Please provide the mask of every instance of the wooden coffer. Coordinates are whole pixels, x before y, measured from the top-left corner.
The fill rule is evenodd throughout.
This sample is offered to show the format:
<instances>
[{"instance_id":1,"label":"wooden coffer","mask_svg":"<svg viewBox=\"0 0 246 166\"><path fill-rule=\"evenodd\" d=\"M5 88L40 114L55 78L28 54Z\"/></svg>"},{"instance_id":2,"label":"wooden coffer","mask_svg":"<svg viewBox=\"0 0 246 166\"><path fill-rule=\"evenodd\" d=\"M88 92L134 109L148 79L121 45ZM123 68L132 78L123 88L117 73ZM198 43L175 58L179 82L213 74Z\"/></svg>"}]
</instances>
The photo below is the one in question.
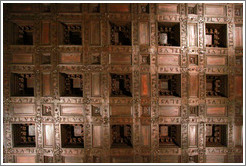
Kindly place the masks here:
<instances>
[{"instance_id":1,"label":"wooden coffer","mask_svg":"<svg viewBox=\"0 0 246 166\"><path fill-rule=\"evenodd\" d=\"M234 163L243 161L243 26L243 5L239 3L198 4L192 3L145 3L115 3L87 4L71 3L9 4L5 3L3 7L3 53L4 58L3 75L3 150L3 158L5 163L84 163L120 163L124 162L133 163L181 163L196 162L200 163L215 162L223 163L227 162Z\"/></svg>"}]
</instances>

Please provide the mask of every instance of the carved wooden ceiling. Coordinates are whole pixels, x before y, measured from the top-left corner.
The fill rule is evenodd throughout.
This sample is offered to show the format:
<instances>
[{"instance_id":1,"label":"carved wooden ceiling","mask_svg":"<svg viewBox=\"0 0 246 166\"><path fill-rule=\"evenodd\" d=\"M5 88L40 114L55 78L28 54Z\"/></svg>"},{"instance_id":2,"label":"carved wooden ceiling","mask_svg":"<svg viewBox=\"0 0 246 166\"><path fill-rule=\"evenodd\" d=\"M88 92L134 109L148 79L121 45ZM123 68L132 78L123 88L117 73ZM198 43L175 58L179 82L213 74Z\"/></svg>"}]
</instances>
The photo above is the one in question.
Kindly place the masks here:
<instances>
[{"instance_id":1,"label":"carved wooden ceiling","mask_svg":"<svg viewBox=\"0 0 246 166\"><path fill-rule=\"evenodd\" d=\"M139 3L125 4L75 4L53 4L49 3L37 4L22 4L4 4L3 47L4 52L3 91L3 123L4 148L3 155L4 163L25 163L29 162L42 163L99 163L144 162L151 163L226 162L234 163L243 161L243 37L243 5L238 3L199 4L191 3L177 3L145 4Z\"/></svg>"}]
</instances>

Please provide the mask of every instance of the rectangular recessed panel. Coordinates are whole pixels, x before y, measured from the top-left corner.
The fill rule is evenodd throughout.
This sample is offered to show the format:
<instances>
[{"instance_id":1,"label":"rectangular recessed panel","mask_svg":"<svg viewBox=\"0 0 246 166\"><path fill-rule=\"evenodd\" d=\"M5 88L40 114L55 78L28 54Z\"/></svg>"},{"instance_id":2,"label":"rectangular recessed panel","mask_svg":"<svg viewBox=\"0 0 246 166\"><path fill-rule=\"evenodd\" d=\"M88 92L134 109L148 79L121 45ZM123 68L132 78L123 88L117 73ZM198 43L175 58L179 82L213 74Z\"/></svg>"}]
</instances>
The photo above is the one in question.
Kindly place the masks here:
<instances>
[{"instance_id":1,"label":"rectangular recessed panel","mask_svg":"<svg viewBox=\"0 0 246 166\"><path fill-rule=\"evenodd\" d=\"M243 45L243 29L241 25L236 25L235 28L235 47L242 47Z\"/></svg>"},{"instance_id":2,"label":"rectangular recessed panel","mask_svg":"<svg viewBox=\"0 0 246 166\"><path fill-rule=\"evenodd\" d=\"M33 59L32 54L21 54L17 53L17 54L14 53L12 57L12 63L23 64L32 64L33 63Z\"/></svg>"},{"instance_id":3,"label":"rectangular recessed panel","mask_svg":"<svg viewBox=\"0 0 246 166\"><path fill-rule=\"evenodd\" d=\"M159 115L162 116L173 117L180 116L180 107L178 106L163 106L159 107Z\"/></svg>"},{"instance_id":4,"label":"rectangular recessed panel","mask_svg":"<svg viewBox=\"0 0 246 166\"><path fill-rule=\"evenodd\" d=\"M112 105L111 107L110 105L111 112L111 116L131 116L131 105Z\"/></svg>"},{"instance_id":5,"label":"rectangular recessed panel","mask_svg":"<svg viewBox=\"0 0 246 166\"><path fill-rule=\"evenodd\" d=\"M197 146L197 133L198 133L197 129L197 125L191 125L189 128L189 146L193 147L196 146Z\"/></svg>"},{"instance_id":6,"label":"rectangular recessed panel","mask_svg":"<svg viewBox=\"0 0 246 166\"><path fill-rule=\"evenodd\" d=\"M226 65L226 57L219 57L207 56L207 65Z\"/></svg>"},{"instance_id":7,"label":"rectangular recessed panel","mask_svg":"<svg viewBox=\"0 0 246 166\"><path fill-rule=\"evenodd\" d=\"M242 97L243 95L243 77L241 76L235 76L235 85L236 83L235 88L235 95L238 97Z\"/></svg>"},{"instance_id":8,"label":"rectangular recessed panel","mask_svg":"<svg viewBox=\"0 0 246 166\"><path fill-rule=\"evenodd\" d=\"M111 54L110 58L111 64L125 64L128 65L126 64L130 65L131 63L131 55L117 54Z\"/></svg>"},{"instance_id":9,"label":"rectangular recessed panel","mask_svg":"<svg viewBox=\"0 0 246 166\"><path fill-rule=\"evenodd\" d=\"M141 77L141 95L144 96L149 96L149 74L142 74Z\"/></svg>"},{"instance_id":10,"label":"rectangular recessed panel","mask_svg":"<svg viewBox=\"0 0 246 166\"><path fill-rule=\"evenodd\" d=\"M93 147L101 147L101 133L102 127L100 126L93 126Z\"/></svg>"},{"instance_id":11,"label":"rectangular recessed panel","mask_svg":"<svg viewBox=\"0 0 246 166\"><path fill-rule=\"evenodd\" d=\"M160 163L180 163L181 161L181 156L177 155L163 155L161 156L160 157Z\"/></svg>"},{"instance_id":12,"label":"rectangular recessed panel","mask_svg":"<svg viewBox=\"0 0 246 166\"><path fill-rule=\"evenodd\" d=\"M141 136L142 140L143 146L150 146L150 139L151 133L151 129L149 125L144 125L141 127L142 137Z\"/></svg>"},{"instance_id":13,"label":"rectangular recessed panel","mask_svg":"<svg viewBox=\"0 0 246 166\"><path fill-rule=\"evenodd\" d=\"M13 106L13 110L14 114L23 115L34 115L35 113L35 105L33 104L14 104Z\"/></svg>"},{"instance_id":14,"label":"rectangular recessed panel","mask_svg":"<svg viewBox=\"0 0 246 166\"><path fill-rule=\"evenodd\" d=\"M90 27L91 25L90 32L90 44L93 45L100 45L101 43L100 28L101 30L100 25L100 21L98 20L93 20L92 22L91 20Z\"/></svg>"},{"instance_id":15,"label":"rectangular recessed panel","mask_svg":"<svg viewBox=\"0 0 246 166\"><path fill-rule=\"evenodd\" d=\"M12 4L10 8L12 12L31 12L36 9L37 6L34 6L34 4L22 3L15 3L17 4Z\"/></svg>"},{"instance_id":16,"label":"rectangular recessed panel","mask_svg":"<svg viewBox=\"0 0 246 166\"><path fill-rule=\"evenodd\" d=\"M72 106L68 105L70 106L61 106L61 115L64 116L80 115L83 115L83 110L82 106L74 106L70 105Z\"/></svg>"},{"instance_id":17,"label":"rectangular recessed panel","mask_svg":"<svg viewBox=\"0 0 246 166\"><path fill-rule=\"evenodd\" d=\"M120 157L116 156L118 157L112 157L111 160L112 163L132 163L133 161L133 160L132 156L118 156Z\"/></svg>"},{"instance_id":18,"label":"rectangular recessed panel","mask_svg":"<svg viewBox=\"0 0 246 166\"><path fill-rule=\"evenodd\" d=\"M108 4L109 12L130 12L130 4L123 4L116 3L112 4Z\"/></svg>"},{"instance_id":19,"label":"rectangular recessed panel","mask_svg":"<svg viewBox=\"0 0 246 166\"><path fill-rule=\"evenodd\" d=\"M243 136L242 138L243 134L242 136L243 132L242 128L243 130L242 126L234 126L234 134L235 146L242 146L243 144Z\"/></svg>"},{"instance_id":20,"label":"rectangular recessed panel","mask_svg":"<svg viewBox=\"0 0 246 166\"><path fill-rule=\"evenodd\" d=\"M170 66L171 65L178 66L179 64L179 55L159 55L159 62L158 60L160 66L161 65L166 65Z\"/></svg>"},{"instance_id":21,"label":"rectangular recessed panel","mask_svg":"<svg viewBox=\"0 0 246 166\"><path fill-rule=\"evenodd\" d=\"M192 97L198 97L199 87L199 78L197 74L190 74L189 77L189 96Z\"/></svg>"},{"instance_id":22,"label":"rectangular recessed panel","mask_svg":"<svg viewBox=\"0 0 246 166\"><path fill-rule=\"evenodd\" d=\"M35 156L30 156L27 155L23 156L16 156L16 163L35 163L36 161L35 160Z\"/></svg>"},{"instance_id":23,"label":"rectangular recessed panel","mask_svg":"<svg viewBox=\"0 0 246 166\"><path fill-rule=\"evenodd\" d=\"M76 12L81 12L82 10L81 4L75 3L63 3L63 4L61 3L59 4L57 4L57 8L59 12L66 12L70 13L73 12L71 13Z\"/></svg>"},{"instance_id":24,"label":"rectangular recessed panel","mask_svg":"<svg viewBox=\"0 0 246 166\"><path fill-rule=\"evenodd\" d=\"M91 92L92 90L92 96L95 97L100 97L101 93L101 89L100 78L100 73L92 73L92 87Z\"/></svg>"},{"instance_id":25,"label":"rectangular recessed panel","mask_svg":"<svg viewBox=\"0 0 246 166\"><path fill-rule=\"evenodd\" d=\"M144 45L148 45L149 43L149 26L148 22L140 22L139 25L139 40L140 44Z\"/></svg>"},{"instance_id":26,"label":"rectangular recessed panel","mask_svg":"<svg viewBox=\"0 0 246 166\"><path fill-rule=\"evenodd\" d=\"M206 162L209 163L224 163L225 161L225 156L223 155L207 155L206 158Z\"/></svg>"},{"instance_id":27,"label":"rectangular recessed panel","mask_svg":"<svg viewBox=\"0 0 246 166\"><path fill-rule=\"evenodd\" d=\"M188 24L188 33L189 39L188 37L189 45L190 46L197 46L197 24Z\"/></svg>"},{"instance_id":28,"label":"rectangular recessed panel","mask_svg":"<svg viewBox=\"0 0 246 166\"><path fill-rule=\"evenodd\" d=\"M226 10L224 5L205 5L205 14L207 15L211 15L224 16L226 14Z\"/></svg>"},{"instance_id":29,"label":"rectangular recessed panel","mask_svg":"<svg viewBox=\"0 0 246 166\"><path fill-rule=\"evenodd\" d=\"M48 22L42 22L42 31L41 40L42 44L49 44L50 42L50 23Z\"/></svg>"},{"instance_id":30,"label":"rectangular recessed panel","mask_svg":"<svg viewBox=\"0 0 246 166\"><path fill-rule=\"evenodd\" d=\"M218 106L216 107L207 107L207 115L214 116L225 116L226 114L226 107L224 106L220 107Z\"/></svg>"},{"instance_id":31,"label":"rectangular recessed panel","mask_svg":"<svg viewBox=\"0 0 246 166\"><path fill-rule=\"evenodd\" d=\"M81 53L61 53L60 58L60 63L80 63L81 61Z\"/></svg>"},{"instance_id":32,"label":"rectangular recessed panel","mask_svg":"<svg viewBox=\"0 0 246 166\"><path fill-rule=\"evenodd\" d=\"M83 158L82 157L68 156L64 156L64 163L83 163Z\"/></svg>"},{"instance_id":33,"label":"rectangular recessed panel","mask_svg":"<svg viewBox=\"0 0 246 166\"><path fill-rule=\"evenodd\" d=\"M50 81L51 77L50 79L50 74L43 74L43 85L42 83L43 87L43 96L50 96L51 94L51 79Z\"/></svg>"},{"instance_id":34,"label":"rectangular recessed panel","mask_svg":"<svg viewBox=\"0 0 246 166\"><path fill-rule=\"evenodd\" d=\"M54 136L53 129L53 125L51 124L45 124L43 125L44 139L44 147L52 147L53 145L53 134Z\"/></svg>"},{"instance_id":35,"label":"rectangular recessed panel","mask_svg":"<svg viewBox=\"0 0 246 166\"><path fill-rule=\"evenodd\" d=\"M178 14L178 5L180 4L158 4L158 7L159 13L165 13Z\"/></svg>"}]
</instances>

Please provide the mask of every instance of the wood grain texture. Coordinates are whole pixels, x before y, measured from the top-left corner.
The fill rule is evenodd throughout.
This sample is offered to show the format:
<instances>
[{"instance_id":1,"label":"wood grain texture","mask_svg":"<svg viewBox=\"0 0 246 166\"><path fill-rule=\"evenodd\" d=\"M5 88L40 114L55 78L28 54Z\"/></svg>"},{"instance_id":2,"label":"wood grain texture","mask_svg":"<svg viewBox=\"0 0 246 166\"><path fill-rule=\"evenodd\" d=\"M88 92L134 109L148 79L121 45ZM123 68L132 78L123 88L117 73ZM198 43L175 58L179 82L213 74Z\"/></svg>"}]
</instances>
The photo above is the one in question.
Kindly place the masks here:
<instances>
[{"instance_id":1,"label":"wood grain texture","mask_svg":"<svg viewBox=\"0 0 246 166\"><path fill-rule=\"evenodd\" d=\"M149 26L148 22L140 22L139 25L139 41L140 45L149 45Z\"/></svg>"},{"instance_id":2,"label":"wood grain texture","mask_svg":"<svg viewBox=\"0 0 246 166\"><path fill-rule=\"evenodd\" d=\"M235 47L242 47L243 45L243 29L241 25L236 25L235 28Z\"/></svg>"},{"instance_id":3,"label":"wood grain texture","mask_svg":"<svg viewBox=\"0 0 246 166\"><path fill-rule=\"evenodd\" d=\"M61 53L60 58L60 63L80 63L81 61L81 53Z\"/></svg>"},{"instance_id":4,"label":"wood grain texture","mask_svg":"<svg viewBox=\"0 0 246 166\"><path fill-rule=\"evenodd\" d=\"M43 96L50 96L51 94L51 78L50 74L43 74L43 85L42 83L43 87Z\"/></svg>"},{"instance_id":5,"label":"wood grain texture","mask_svg":"<svg viewBox=\"0 0 246 166\"><path fill-rule=\"evenodd\" d=\"M207 107L207 115L212 116L226 116L227 114L227 110L225 106L219 107L220 106L216 106L212 107L211 106Z\"/></svg>"},{"instance_id":6,"label":"wood grain texture","mask_svg":"<svg viewBox=\"0 0 246 166\"><path fill-rule=\"evenodd\" d=\"M29 115L34 115L35 113L35 105L33 104L16 104L14 105L13 106L13 113L17 115L24 115L22 116Z\"/></svg>"},{"instance_id":7,"label":"wood grain texture","mask_svg":"<svg viewBox=\"0 0 246 166\"><path fill-rule=\"evenodd\" d=\"M160 162L163 163L180 163L181 161L181 156L177 155L164 155L160 156Z\"/></svg>"},{"instance_id":8,"label":"wood grain texture","mask_svg":"<svg viewBox=\"0 0 246 166\"><path fill-rule=\"evenodd\" d=\"M111 54L110 59L110 63L113 64L121 64L130 65L131 63L131 55L119 54Z\"/></svg>"},{"instance_id":9,"label":"wood grain texture","mask_svg":"<svg viewBox=\"0 0 246 166\"><path fill-rule=\"evenodd\" d=\"M21 64L32 64L33 62L33 56L32 54L28 54L20 53L22 54L18 53L14 53L12 57L12 63Z\"/></svg>"},{"instance_id":10,"label":"wood grain texture","mask_svg":"<svg viewBox=\"0 0 246 166\"><path fill-rule=\"evenodd\" d=\"M197 125L190 125L189 128L189 146L192 147L196 147L197 145L198 139L197 135L198 137Z\"/></svg>"},{"instance_id":11,"label":"wood grain texture","mask_svg":"<svg viewBox=\"0 0 246 166\"><path fill-rule=\"evenodd\" d=\"M199 93L199 82L198 75L196 74L190 74L189 77L189 96L192 97L198 97Z\"/></svg>"},{"instance_id":12,"label":"wood grain texture","mask_svg":"<svg viewBox=\"0 0 246 166\"><path fill-rule=\"evenodd\" d=\"M42 22L42 29L41 40L42 44L50 44L50 22Z\"/></svg>"},{"instance_id":13,"label":"wood grain texture","mask_svg":"<svg viewBox=\"0 0 246 166\"><path fill-rule=\"evenodd\" d=\"M149 86L150 88L149 84L150 80L149 79L149 74L142 74L141 77L141 96L149 96L150 91Z\"/></svg>"},{"instance_id":14,"label":"wood grain texture","mask_svg":"<svg viewBox=\"0 0 246 166\"><path fill-rule=\"evenodd\" d=\"M100 73L92 73L92 84L91 82L92 87L91 92L93 97L100 97L101 95L101 85L100 83L101 77Z\"/></svg>"},{"instance_id":15,"label":"wood grain texture","mask_svg":"<svg viewBox=\"0 0 246 166\"><path fill-rule=\"evenodd\" d=\"M161 65L166 65L170 66L168 65L174 66L178 66L180 63L180 56L178 55L158 55L159 59L158 57L158 63Z\"/></svg>"},{"instance_id":16,"label":"wood grain texture","mask_svg":"<svg viewBox=\"0 0 246 166\"><path fill-rule=\"evenodd\" d=\"M235 146L242 146L243 144L243 126L239 126L235 125L234 128L234 133L235 131L234 136Z\"/></svg>"},{"instance_id":17,"label":"wood grain texture","mask_svg":"<svg viewBox=\"0 0 246 166\"><path fill-rule=\"evenodd\" d=\"M101 44L101 29L100 20L91 20L90 23L90 45L95 45L97 46Z\"/></svg>"},{"instance_id":18,"label":"wood grain texture","mask_svg":"<svg viewBox=\"0 0 246 166\"><path fill-rule=\"evenodd\" d=\"M159 112L160 116L169 117L175 117L180 116L180 107L178 106L160 106L159 108Z\"/></svg>"},{"instance_id":19,"label":"wood grain texture","mask_svg":"<svg viewBox=\"0 0 246 166\"><path fill-rule=\"evenodd\" d=\"M238 97L242 97L243 95L243 77L241 76L235 76L235 82L236 86L235 84L236 91L235 95Z\"/></svg>"},{"instance_id":20,"label":"wood grain texture","mask_svg":"<svg viewBox=\"0 0 246 166\"><path fill-rule=\"evenodd\" d=\"M145 146L150 146L151 127L148 125L142 125L141 129L141 133L142 135L141 136L142 140L142 144Z\"/></svg>"},{"instance_id":21,"label":"wood grain texture","mask_svg":"<svg viewBox=\"0 0 246 166\"><path fill-rule=\"evenodd\" d=\"M131 105L111 105L110 108L111 116L131 116L132 114L132 109Z\"/></svg>"},{"instance_id":22,"label":"wood grain texture","mask_svg":"<svg viewBox=\"0 0 246 166\"><path fill-rule=\"evenodd\" d=\"M221 65L227 65L227 61L226 57L220 57L216 56L218 57L211 56L207 56L207 65L212 65L216 66Z\"/></svg>"},{"instance_id":23,"label":"wood grain texture","mask_svg":"<svg viewBox=\"0 0 246 166\"><path fill-rule=\"evenodd\" d=\"M83 163L83 158L82 157L68 156L64 156L64 163Z\"/></svg>"},{"instance_id":24,"label":"wood grain texture","mask_svg":"<svg viewBox=\"0 0 246 166\"><path fill-rule=\"evenodd\" d=\"M178 12L178 4L158 4L158 9L159 13L164 13L177 14Z\"/></svg>"},{"instance_id":25,"label":"wood grain texture","mask_svg":"<svg viewBox=\"0 0 246 166\"><path fill-rule=\"evenodd\" d=\"M35 163L36 162L35 159L36 161L35 156L16 156L16 163Z\"/></svg>"},{"instance_id":26,"label":"wood grain texture","mask_svg":"<svg viewBox=\"0 0 246 166\"><path fill-rule=\"evenodd\" d=\"M117 4L109 4L109 12L124 12L122 13L126 12L130 12L130 4L119 4L115 3Z\"/></svg>"},{"instance_id":27,"label":"wood grain texture","mask_svg":"<svg viewBox=\"0 0 246 166\"><path fill-rule=\"evenodd\" d=\"M78 106L72 105L62 105L61 108L61 115L64 116L79 115L83 115L83 109L82 105L76 105Z\"/></svg>"},{"instance_id":28,"label":"wood grain texture","mask_svg":"<svg viewBox=\"0 0 246 166\"><path fill-rule=\"evenodd\" d=\"M206 162L209 163L224 163L225 161L225 157L227 156L223 155L207 155L206 158Z\"/></svg>"},{"instance_id":29,"label":"wood grain texture","mask_svg":"<svg viewBox=\"0 0 246 166\"><path fill-rule=\"evenodd\" d=\"M53 124L44 124L43 127L44 143L44 147L45 147L49 148L53 146L54 133Z\"/></svg>"},{"instance_id":30,"label":"wood grain texture","mask_svg":"<svg viewBox=\"0 0 246 166\"><path fill-rule=\"evenodd\" d=\"M97 148L102 146L102 141L101 143L102 135L102 127L100 126L93 126L93 147Z\"/></svg>"},{"instance_id":31,"label":"wood grain texture","mask_svg":"<svg viewBox=\"0 0 246 166\"><path fill-rule=\"evenodd\" d=\"M226 13L226 9L225 5L212 5L212 4L210 5L206 4L205 7L205 14L208 15L209 15L224 16Z\"/></svg>"},{"instance_id":32,"label":"wood grain texture","mask_svg":"<svg viewBox=\"0 0 246 166\"><path fill-rule=\"evenodd\" d=\"M198 34L197 29L197 24L188 24L188 34L189 38L188 36L189 46L191 47L196 46L198 45L197 41L198 43L197 34L198 36L197 32Z\"/></svg>"}]
</instances>

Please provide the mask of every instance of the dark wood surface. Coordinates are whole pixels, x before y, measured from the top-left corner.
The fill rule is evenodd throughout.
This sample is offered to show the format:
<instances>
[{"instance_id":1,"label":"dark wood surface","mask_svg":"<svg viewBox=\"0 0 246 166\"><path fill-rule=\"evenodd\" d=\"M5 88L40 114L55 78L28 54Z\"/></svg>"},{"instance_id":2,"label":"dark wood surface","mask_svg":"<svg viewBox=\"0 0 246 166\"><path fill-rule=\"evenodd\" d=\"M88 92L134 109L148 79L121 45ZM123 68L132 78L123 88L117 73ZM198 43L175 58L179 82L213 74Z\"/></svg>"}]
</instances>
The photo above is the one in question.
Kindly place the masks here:
<instances>
[{"instance_id":1,"label":"dark wood surface","mask_svg":"<svg viewBox=\"0 0 246 166\"><path fill-rule=\"evenodd\" d=\"M48 163L69 163L73 162L102 163L108 162L137 163L145 162L152 163L185 163L242 162L243 156L243 117L243 25L243 4L223 3L213 4L179 3L144 4L140 3L124 4L58 4L46 3L44 4L4 4L3 47L4 54L3 79L3 112L4 150L3 158L5 163L21 163L25 162ZM18 129L23 125L35 125L35 136L28 136L28 132ZM29 139L29 143L24 143L23 139Z\"/></svg>"}]
</instances>

